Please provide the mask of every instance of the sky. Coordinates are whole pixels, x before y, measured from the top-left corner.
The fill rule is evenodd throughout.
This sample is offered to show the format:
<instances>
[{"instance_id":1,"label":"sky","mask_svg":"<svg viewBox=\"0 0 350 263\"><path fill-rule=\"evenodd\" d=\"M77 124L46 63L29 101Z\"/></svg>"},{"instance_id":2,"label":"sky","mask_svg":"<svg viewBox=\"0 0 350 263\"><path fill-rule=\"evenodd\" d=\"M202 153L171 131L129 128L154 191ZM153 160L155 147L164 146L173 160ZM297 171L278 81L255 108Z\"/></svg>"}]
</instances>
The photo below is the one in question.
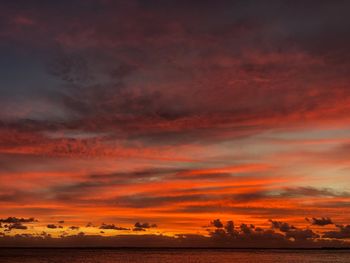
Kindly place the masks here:
<instances>
[{"instance_id":1,"label":"sky","mask_svg":"<svg viewBox=\"0 0 350 263\"><path fill-rule=\"evenodd\" d=\"M2 0L0 7L0 245L84 245L160 246L277 246L346 246L350 240L350 33L350 2L345 0L289 1L132 0L118 1L100 0L40 1Z\"/></svg>"}]
</instances>

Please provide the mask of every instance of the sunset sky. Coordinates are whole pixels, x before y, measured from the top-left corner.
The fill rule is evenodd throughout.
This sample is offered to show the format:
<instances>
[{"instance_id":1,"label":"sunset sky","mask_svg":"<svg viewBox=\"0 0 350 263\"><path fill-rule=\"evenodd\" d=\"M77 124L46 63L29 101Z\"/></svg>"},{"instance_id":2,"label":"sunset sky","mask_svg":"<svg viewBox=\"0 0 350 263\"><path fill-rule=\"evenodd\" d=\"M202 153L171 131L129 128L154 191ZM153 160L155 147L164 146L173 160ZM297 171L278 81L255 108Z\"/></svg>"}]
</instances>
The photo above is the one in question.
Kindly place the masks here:
<instances>
[{"instance_id":1,"label":"sunset sky","mask_svg":"<svg viewBox=\"0 0 350 263\"><path fill-rule=\"evenodd\" d=\"M231 233L226 222L233 220L236 236L282 235L287 241L342 242L350 238L350 113L350 0L293 1L128 0L122 1L96 0L38 1L0 1L0 244L15 237L32 238L93 236L99 238L123 235L131 239L127 244L134 245L135 235L160 236L170 238L217 238Z\"/></svg>"}]
</instances>

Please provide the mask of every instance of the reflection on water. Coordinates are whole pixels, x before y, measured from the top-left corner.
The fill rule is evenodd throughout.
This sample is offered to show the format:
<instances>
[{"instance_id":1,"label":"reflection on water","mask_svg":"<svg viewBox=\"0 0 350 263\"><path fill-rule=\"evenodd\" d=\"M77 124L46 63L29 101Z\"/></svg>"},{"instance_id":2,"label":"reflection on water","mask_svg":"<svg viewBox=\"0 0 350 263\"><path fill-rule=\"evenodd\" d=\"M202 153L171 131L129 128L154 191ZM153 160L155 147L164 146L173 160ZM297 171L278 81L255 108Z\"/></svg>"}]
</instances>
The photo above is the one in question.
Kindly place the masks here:
<instances>
[{"instance_id":1,"label":"reflection on water","mask_svg":"<svg viewBox=\"0 0 350 263\"><path fill-rule=\"evenodd\" d=\"M303 263L310 262L327 262L338 263L350 262L350 250L230 250L210 249L206 250L202 249L3 249L0 249L0 262L42 263L46 262L59 263L75 263L86 262L117 263L121 262L126 263L132 262L139 263L196 263L202 263L217 262L224 263L233 262L252 263L257 262L259 263L272 262Z\"/></svg>"}]
</instances>

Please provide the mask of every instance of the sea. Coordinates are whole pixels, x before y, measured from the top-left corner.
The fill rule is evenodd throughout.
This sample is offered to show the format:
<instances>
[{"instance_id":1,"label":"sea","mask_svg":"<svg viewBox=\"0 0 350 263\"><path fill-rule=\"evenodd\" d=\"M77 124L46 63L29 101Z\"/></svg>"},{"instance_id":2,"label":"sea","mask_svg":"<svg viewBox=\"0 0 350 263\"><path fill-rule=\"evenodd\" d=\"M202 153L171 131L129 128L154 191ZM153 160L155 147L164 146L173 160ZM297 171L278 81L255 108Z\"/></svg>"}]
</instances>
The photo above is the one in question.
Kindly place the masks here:
<instances>
[{"instance_id":1,"label":"sea","mask_svg":"<svg viewBox=\"0 0 350 263\"><path fill-rule=\"evenodd\" d=\"M0 262L13 263L44 263L48 262L57 263L94 263L152 263L210 263L214 262L223 263L265 263L276 262L297 263L326 262L339 263L350 262L350 250L273 250L269 249L265 250L255 249L107 249L97 248L99 249L85 248L81 249L71 248L66 249L62 248L38 248L34 249L28 248L0 248Z\"/></svg>"}]
</instances>

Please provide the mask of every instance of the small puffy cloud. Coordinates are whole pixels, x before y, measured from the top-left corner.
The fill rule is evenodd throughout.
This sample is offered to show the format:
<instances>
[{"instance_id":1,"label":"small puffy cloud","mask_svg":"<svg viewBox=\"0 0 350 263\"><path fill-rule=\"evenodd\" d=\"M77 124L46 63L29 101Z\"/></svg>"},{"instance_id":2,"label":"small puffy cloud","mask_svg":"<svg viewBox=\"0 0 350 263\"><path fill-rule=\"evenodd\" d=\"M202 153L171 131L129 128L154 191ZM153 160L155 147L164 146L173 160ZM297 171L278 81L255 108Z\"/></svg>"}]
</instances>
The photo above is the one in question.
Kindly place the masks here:
<instances>
[{"instance_id":1,"label":"small puffy cloud","mask_svg":"<svg viewBox=\"0 0 350 263\"><path fill-rule=\"evenodd\" d=\"M58 225L52 224L48 224L47 227L48 228L52 229L63 228L63 227Z\"/></svg>"},{"instance_id":2,"label":"small puffy cloud","mask_svg":"<svg viewBox=\"0 0 350 263\"><path fill-rule=\"evenodd\" d=\"M157 226L156 224L151 224L147 222L144 223L136 222L134 226L133 231L146 231L146 229L158 227Z\"/></svg>"},{"instance_id":3,"label":"small puffy cloud","mask_svg":"<svg viewBox=\"0 0 350 263\"><path fill-rule=\"evenodd\" d=\"M78 230L81 228L77 226L70 226L69 229L72 230Z\"/></svg>"},{"instance_id":4,"label":"small puffy cloud","mask_svg":"<svg viewBox=\"0 0 350 263\"><path fill-rule=\"evenodd\" d=\"M315 233L310 229L293 229L285 233L287 238L292 238L296 240L304 240L317 238L321 237L319 235Z\"/></svg>"},{"instance_id":5,"label":"small puffy cloud","mask_svg":"<svg viewBox=\"0 0 350 263\"><path fill-rule=\"evenodd\" d=\"M345 239L350 238L350 225L337 225L338 231L328 231L324 233L323 237L326 238L341 239Z\"/></svg>"},{"instance_id":6,"label":"small puffy cloud","mask_svg":"<svg viewBox=\"0 0 350 263\"><path fill-rule=\"evenodd\" d=\"M107 224L103 223L99 228L99 229L112 230L129 230L128 228L120 227L117 226L113 224Z\"/></svg>"},{"instance_id":7,"label":"small puffy cloud","mask_svg":"<svg viewBox=\"0 0 350 263\"><path fill-rule=\"evenodd\" d=\"M310 222L313 225L322 226L331 225L329 224L334 224L330 217L325 217L317 218L313 217L312 219L306 218L306 221Z\"/></svg>"},{"instance_id":8,"label":"small puffy cloud","mask_svg":"<svg viewBox=\"0 0 350 263\"><path fill-rule=\"evenodd\" d=\"M52 235L47 233L47 232L44 231L39 235L46 238L50 238L51 236Z\"/></svg>"},{"instance_id":9,"label":"small puffy cloud","mask_svg":"<svg viewBox=\"0 0 350 263\"><path fill-rule=\"evenodd\" d=\"M269 220L271 222L272 226L272 228L277 229L278 229L282 232L287 232L293 229L295 229L295 227L294 226L284 222L279 221Z\"/></svg>"},{"instance_id":10,"label":"small puffy cloud","mask_svg":"<svg viewBox=\"0 0 350 263\"><path fill-rule=\"evenodd\" d=\"M217 228L223 228L223 224L220 219L216 219L212 221L211 224L212 225Z\"/></svg>"},{"instance_id":11,"label":"small puffy cloud","mask_svg":"<svg viewBox=\"0 0 350 263\"><path fill-rule=\"evenodd\" d=\"M13 229L25 230L29 228L28 227L24 225L20 222L18 222L8 225L8 231L11 231Z\"/></svg>"},{"instance_id":12,"label":"small puffy cloud","mask_svg":"<svg viewBox=\"0 0 350 263\"><path fill-rule=\"evenodd\" d=\"M285 237L288 239L293 238L291 239L298 240L304 240L317 238L321 237L319 235L315 233L310 229L300 229L293 226L285 222L270 220L268 220L272 223L272 228L280 230L280 231L285 233Z\"/></svg>"},{"instance_id":13,"label":"small puffy cloud","mask_svg":"<svg viewBox=\"0 0 350 263\"><path fill-rule=\"evenodd\" d=\"M152 224L145 222L147 223L142 223L138 222L133 226L137 227L146 228L153 228L158 226L156 224Z\"/></svg>"},{"instance_id":14,"label":"small puffy cloud","mask_svg":"<svg viewBox=\"0 0 350 263\"><path fill-rule=\"evenodd\" d=\"M230 220L229 222L228 220L225 226L225 228L226 232L230 235L234 235L235 234L234 223L234 222Z\"/></svg>"},{"instance_id":15,"label":"small puffy cloud","mask_svg":"<svg viewBox=\"0 0 350 263\"><path fill-rule=\"evenodd\" d=\"M29 228L23 224L27 223L31 223L36 222L38 221L34 218L33 217L29 218L21 218L13 217L10 217L6 218L1 218L0 221L0 226L1 228L5 228L5 231L11 231L12 229L25 230Z\"/></svg>"},{"instance_id":16,"label":"small puffy cloud","mask_svg":"<svg viewBox=\"0 0 350 263\"><path fill-rule=\"evenodd\" d=\"M254 232L255 226L251 224L249 225L245 224L241 224L240 227L241 231L245 234L251 234L252 232L253 230Z\"/></svg>"},{"instance_id":17,"label":"small puffy cloud","mask_svg":"<svg viewBox=\"0 0 350 263\"><path fill-rule=\"evenodd\" d=\"M34 218L33 217L29 218L23 218L11 217L7 217L9 218L1 219L0 218L0 222L5 223L30 223L38 221Z\"/></svg>"}]
</instances>

